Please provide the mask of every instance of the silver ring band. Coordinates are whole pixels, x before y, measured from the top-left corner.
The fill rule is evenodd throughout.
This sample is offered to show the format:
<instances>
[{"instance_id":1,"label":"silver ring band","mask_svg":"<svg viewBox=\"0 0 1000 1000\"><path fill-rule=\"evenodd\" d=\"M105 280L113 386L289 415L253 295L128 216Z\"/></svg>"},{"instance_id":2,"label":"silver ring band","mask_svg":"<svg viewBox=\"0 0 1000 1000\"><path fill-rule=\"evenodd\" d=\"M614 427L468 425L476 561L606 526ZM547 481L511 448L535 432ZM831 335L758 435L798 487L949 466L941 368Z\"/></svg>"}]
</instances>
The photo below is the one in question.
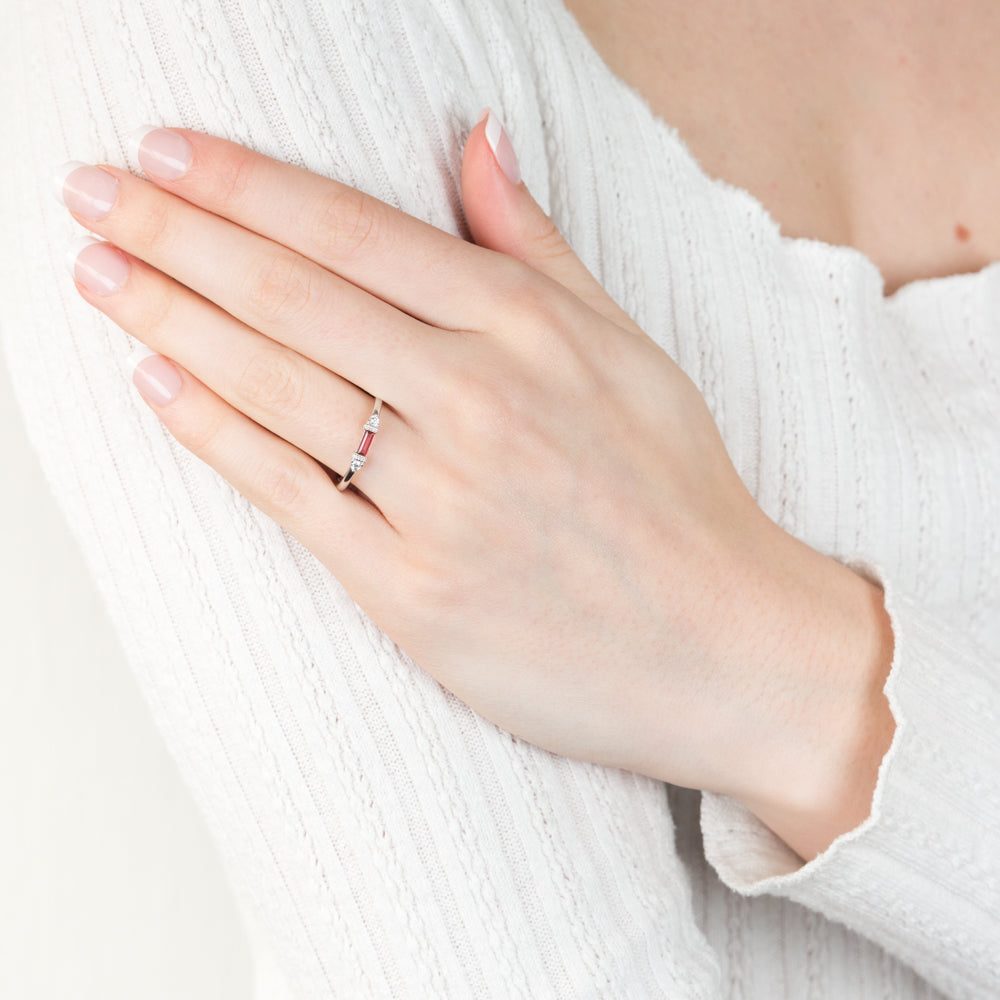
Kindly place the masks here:
<instances>
[{"instance_id":1,"label":"silver ring band","mask_svg":"<svg viewBox=\"0 0 1000 1000\"><path fill-rule=\"evenodd\" d=\"M363 467L367 460L368 452L380 425L380 412L383 400L375 397L372 412L364 426L361 441L351 459L348 470L337 485L339 491L345 490L353 478Z\"/></svg>"}]
</instances>

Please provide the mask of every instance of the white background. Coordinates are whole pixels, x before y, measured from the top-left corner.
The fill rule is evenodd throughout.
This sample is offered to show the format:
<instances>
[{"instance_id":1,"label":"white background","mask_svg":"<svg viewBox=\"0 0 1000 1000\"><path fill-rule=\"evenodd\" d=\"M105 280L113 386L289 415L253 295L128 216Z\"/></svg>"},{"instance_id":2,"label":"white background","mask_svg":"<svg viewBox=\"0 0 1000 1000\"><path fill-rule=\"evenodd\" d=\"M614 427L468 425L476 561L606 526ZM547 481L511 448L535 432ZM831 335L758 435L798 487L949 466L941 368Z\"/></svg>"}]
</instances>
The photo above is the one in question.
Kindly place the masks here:
<instances>
[{"instance_id":1,"label":"white background","mask_svg":"<svg viewBox=\"0 0 1000 1000\"><path fill-rule=\"evenodd\" d=\"M165 749L131 675L97 593L28 443L0 350L0 861L0 996L6 1000L236 1000L250 997L252 972L246 938L217 855L204 824Z\"/></svg>"}]
</instances>

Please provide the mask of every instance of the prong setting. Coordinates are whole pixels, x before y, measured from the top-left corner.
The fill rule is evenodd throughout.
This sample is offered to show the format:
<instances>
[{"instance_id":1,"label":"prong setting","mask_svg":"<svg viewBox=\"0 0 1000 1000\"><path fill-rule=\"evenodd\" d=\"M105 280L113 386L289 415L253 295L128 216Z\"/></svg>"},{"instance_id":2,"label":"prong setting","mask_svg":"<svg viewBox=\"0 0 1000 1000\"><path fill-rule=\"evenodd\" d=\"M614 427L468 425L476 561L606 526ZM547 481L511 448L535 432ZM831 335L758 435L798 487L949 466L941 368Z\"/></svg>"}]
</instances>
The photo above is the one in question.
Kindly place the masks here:
<instances>
[{"instance_id":1,"label":"prong setting","mask_svg":"<svg viewBox=\"0 0 1000 1000\"><path fill-rule=\"evenodd\" d=\"M380 412L383 400L376 397L374 401L372 412L363 427L361 440L350 461L347 471L337 485L337 489L341 491L345 490L353 478L366 464L369 449L380 426Z\"/></svg>"}]
</instances>

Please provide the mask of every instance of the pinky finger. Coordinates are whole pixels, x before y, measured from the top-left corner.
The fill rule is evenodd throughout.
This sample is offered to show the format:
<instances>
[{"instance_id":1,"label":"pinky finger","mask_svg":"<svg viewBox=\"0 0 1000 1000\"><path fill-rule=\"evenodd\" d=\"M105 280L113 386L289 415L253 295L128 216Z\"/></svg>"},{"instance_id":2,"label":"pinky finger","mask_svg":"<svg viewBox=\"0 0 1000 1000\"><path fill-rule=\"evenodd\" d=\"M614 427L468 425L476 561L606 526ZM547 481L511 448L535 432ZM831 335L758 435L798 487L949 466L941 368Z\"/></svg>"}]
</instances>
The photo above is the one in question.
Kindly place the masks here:
<instances>
[{"instance_id":1,"label":"pinky finger","mask_svg":"<svg viewBox=\"0 0 1000 1000\"><path fill-rule=\"evenodd\" d=\"M378 598L378 585L397 558L400 536L375 507L353 491L339 492L322 466L315 459L238 411L179 365L141 346L126 359L125 366L141 396L180 444L211 466L251 502L300 541L332 572L357 602L367 609L371 606L368 598ZM367 559L358 560L355 539L363 539Z\"/></svg>"}]
</instances>

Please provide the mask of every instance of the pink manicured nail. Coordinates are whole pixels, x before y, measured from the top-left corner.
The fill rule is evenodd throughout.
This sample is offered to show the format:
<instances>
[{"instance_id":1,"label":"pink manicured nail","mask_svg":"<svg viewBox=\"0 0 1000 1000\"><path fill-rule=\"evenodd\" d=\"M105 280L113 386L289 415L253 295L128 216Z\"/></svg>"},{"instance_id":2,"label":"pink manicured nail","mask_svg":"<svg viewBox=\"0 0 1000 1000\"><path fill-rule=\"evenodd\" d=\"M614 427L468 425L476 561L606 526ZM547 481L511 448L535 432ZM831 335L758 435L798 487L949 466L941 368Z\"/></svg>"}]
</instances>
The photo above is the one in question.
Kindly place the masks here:
<instances>
[{"instance_id":1,"label":"pink manicured nail","mask_svg":"<svg viewBox=\"0 0 1000 1000\"><path fill-rule=\"evenodd\" d=\"M147 175L167 180L176 180L183 176L190 165L192 156L192 147L189 141L177 132L152 126L143 126L131 134L131 149L133 156Z\"/></svg>"},{"instance_id":2,"label":"pink manicured nail","mask_svg":"<svg viewBox=\"0 0 1000 1000\"><path fill-rule=\"evenodd\" d=\"M109 295L120 290L127 280L131 269L127 259L116 247L88 236L85 236L74 242L68 253L70 272L74 279L95 294L103 296Z\"/></svg>"},{"instance_id":3,"label":"pink manicured nail","mask_svg":"<svg viewBox=\"0 0 1000 1000\"><path fill-rule=\"evenodd\" d=\"M178 370L167 358L143 346L139 346L125 359L124 366L130 372L133 382L141 394L149 401L159 406L163 406L171 402L177 395L182 385L182 381Z\"/></svg>"},{"instance_id":4,"label":"pink manicured nail","mask_svg":"<svg viewBox=\"0 0 1000 1000\"><path fill-rule=\"evenodd\" d=\"M107 216L113 206L118 194L118 180L102 169L75 161L70 161L59 168L52 181L57 198L72 212L92 221L98 221Z\"/></svg>"},{"instance_id":5,"label":"pink manicured nail","mask_svg":"<svg viewBox=\"0 0 1000 1000\"><path fill-rule=\"evenodd\" d=\"M507 178L512 184L517 185L521 182L521 175L518 160L511 143L499 119L492 111L487 109L487 119L485 133L487 141L499 166Z\"/></svg>"}]
</instances>

